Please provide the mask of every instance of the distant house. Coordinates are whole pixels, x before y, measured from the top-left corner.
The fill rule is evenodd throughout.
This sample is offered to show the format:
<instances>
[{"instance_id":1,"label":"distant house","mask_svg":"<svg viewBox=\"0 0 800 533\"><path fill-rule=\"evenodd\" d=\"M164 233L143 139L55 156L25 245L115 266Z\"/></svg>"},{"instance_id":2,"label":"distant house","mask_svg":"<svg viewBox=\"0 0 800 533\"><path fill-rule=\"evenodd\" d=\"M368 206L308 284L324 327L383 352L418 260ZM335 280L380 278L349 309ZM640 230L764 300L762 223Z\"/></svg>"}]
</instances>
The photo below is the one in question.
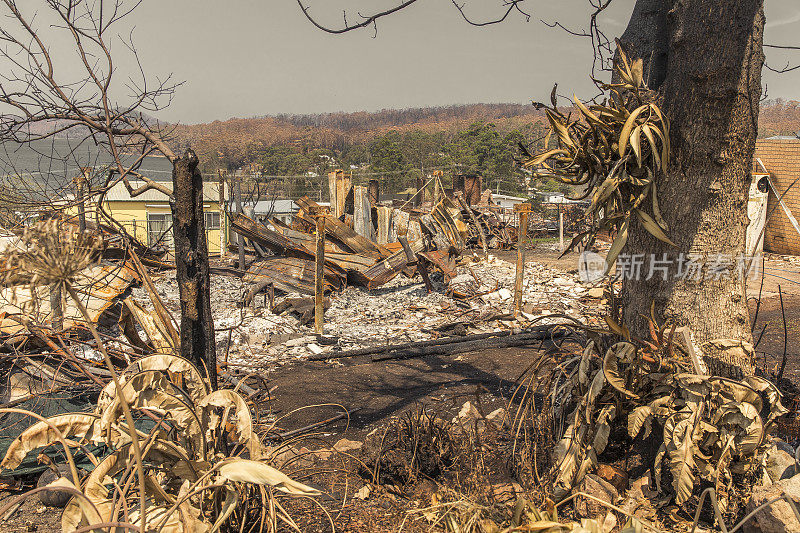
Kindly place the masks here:
<instances>
[{"instance_id":1,"label":"distant house","mask_svg":"<svg viewBox=\"0 0 800 533\"><path fill-rule=\"evenodd\" d=\"M275 218L286 224L291 224L292 216L300 209L294 201L286 199L277 199L273 200L262 200L255 203L254 210L254 214L257 219L264 219L265 222L271 218Z\"/></svg>"},{"instance_id":2,"label":"distant house","mask_svg":"<svg viewBox=\"0 0 800 533\"><path fill-rule=\"evenodd\" d=\"M159 191L151 189L133 198L121 181L106 193L104 200L104 209L132 236L149 246L163 246L169 249L173 248L171 207L167 196ZM220 248L221 215L219 209L219 184L214 182L205 182L203 191L205 224L207 234L209 253L219 254ZM142 183L131 179L131 184L134 189L142 185ZM87 217L92 218L93 210L87 205ZM171 189L171 184L167 182L160 183Z\"/></svg>"},{"instance_id":3,"label":"distant house","mask_svg":"<svg viewBox=\"0 0 800 533\"><path fill-rule=\"evenodd\" d=\"M492 198L495 204L505 209L512 210L515 205L523 203L527 201L527 198L518 197L502 194L496 194L492 193Z\"/></svg>"},{"instance_id":4,"label":"distant house","mask_svg":"<svg viewBox=\"0 0 800 533\"><path fill-rule=\"evenodd\" d=\"M541 199L542 203L560 205L566 204L589 205L589 202L585 200L577 200L568 198L563 192L554 192L547 191L543 192L536 192L536 196Z\"/></svg>"},{"instance_id":5,"label":"distant house","mask_svg":"<svg viewBox=\"0 0 800 533\"><path fill-rule=\"evenodd\" d=\"M800 182L795 183L800 177L800 139L793 137L772 137L757 140L753 169L754 179L759 179L766 175L778 193L762 181L762 189L769 188L766 213L771 213L764 232L764 251L789 255L800 255L800 225L795 217L800 217ZM782 195L783 203L786 209L780 204L778 195Z\"/></svg>"},{"instance_id":6,"label":"distant house","mask_svg":"<svg viewBox=\"0 0 800 533\"><path fill-rule=\"evenodd\" d=\"M547 191L541 192L537 191L535 194L544 203L563 203L564 197L564 193L560 192L555 192Z\"/></svg>"}]
</instances>

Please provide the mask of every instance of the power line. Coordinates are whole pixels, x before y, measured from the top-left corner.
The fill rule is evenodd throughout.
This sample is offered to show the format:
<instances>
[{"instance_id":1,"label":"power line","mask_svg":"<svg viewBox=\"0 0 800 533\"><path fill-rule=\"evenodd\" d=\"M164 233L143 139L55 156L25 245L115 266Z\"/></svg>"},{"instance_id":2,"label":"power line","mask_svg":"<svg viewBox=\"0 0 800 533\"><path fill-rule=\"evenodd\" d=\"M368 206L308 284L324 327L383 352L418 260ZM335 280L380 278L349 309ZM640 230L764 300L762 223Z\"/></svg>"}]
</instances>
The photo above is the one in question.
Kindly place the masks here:
<instances>
[{"instance_id":1,"label":"power line","mask_svg":"<svg viewBox=\"0 0 800 533\"><path fill-rule=\"evenodd\" d=\"M344 170L345 173L352 173L353 177L371 176L394 175L406 174L418 169L420 172L438 170L451 169L456 167L458 165L447 165L449 166L426 167L425 169L414 167L404 170L390 171L368 172L359 172L355 170ZM305 174L299 175L264 175L256 174L255 177L260 178L269 178L273 179L282 178L303 178L310 179L326 177L324 175L310 176ZM215 176L217 174L207 173L203 176Z\"/></svg>"}]
</instances>

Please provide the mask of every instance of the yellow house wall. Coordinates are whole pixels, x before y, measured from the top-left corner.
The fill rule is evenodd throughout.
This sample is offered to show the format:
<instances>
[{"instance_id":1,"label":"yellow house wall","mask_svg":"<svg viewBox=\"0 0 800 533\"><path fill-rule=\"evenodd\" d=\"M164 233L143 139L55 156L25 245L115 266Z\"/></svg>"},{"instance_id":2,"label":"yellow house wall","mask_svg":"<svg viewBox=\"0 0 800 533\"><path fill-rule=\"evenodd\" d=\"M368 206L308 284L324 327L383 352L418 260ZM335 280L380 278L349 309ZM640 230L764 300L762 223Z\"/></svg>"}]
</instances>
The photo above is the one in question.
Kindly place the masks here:
<instances>
[{"instance_id":1,"label":"yellow house wall","mask_svg":"<svg viewBox=\"0 0 800 533\"><path fill-rule=\"evenodd\" d=\"M148 244L147 225L147 215L148 209L145 202L125 201L120 202L105 202L104 209L120 224L125 228L128 233L144 244ZM161 209L156 210L151 208L150 212L165 212ZM169 210L169 205L165 203L164 208Z\"/></svg>"},{"instance_id":2,"label":"yellow house wall","mask_svg":"<svg viewBox=\"0 0 800 533\"><path fill-rule=\"evenodd\" d=\"M107 201L104 206L106 211L119 223L125 228L128 233L143 243L148 244L147 223L147 213L167 213L171 211L168 203L137 201ZM220 254L220 230L211 230L207 232L209 254ZM204 211L219 213L219 202L204 202ZM68 208L65 213L70 217L77 216L77 208ZM94 214L92 210L87 208L87 219L94 220Z\"/></svg>"}]
</instances>

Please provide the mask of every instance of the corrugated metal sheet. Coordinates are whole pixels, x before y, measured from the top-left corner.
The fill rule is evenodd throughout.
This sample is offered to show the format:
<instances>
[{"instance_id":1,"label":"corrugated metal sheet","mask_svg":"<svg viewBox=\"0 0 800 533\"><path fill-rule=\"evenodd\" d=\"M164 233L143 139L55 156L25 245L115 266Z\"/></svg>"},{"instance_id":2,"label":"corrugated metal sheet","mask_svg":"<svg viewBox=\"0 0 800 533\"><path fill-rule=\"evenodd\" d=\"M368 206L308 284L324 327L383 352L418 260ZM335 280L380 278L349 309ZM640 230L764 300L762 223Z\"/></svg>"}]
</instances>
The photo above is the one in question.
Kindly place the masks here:
<instances>
[{"instance_id":1,"label":"corrugated metal sheet","mask_svg":"<svg viewBox=\"0 0 800 533\"><path fill-rule=\"evenodd\" d=\"M243 281L250 283L255 282L269 281L278 289L288 292L295 292L308 295L315 295L315 261L292 257L271 257L256 262L250 266L247 272L243 277ZM324 292L341 290L344 282L339 272L326 265L324 276Z\"/></svg>"},{"instance_id":2,"label":"corrugated metal sheet","mask_svg":"<svg viewBox=\"0 0 800 533\"><path fill-rule=\"evenodd\" d=\"M113 202L117 201L158 202L168 202L167 196L156 190L149 190L137 196L132 198L129 193L124 184L120 182L113 187L105 196L105 200ZM204 182L204 202L219 201L219 184L215 182ZM136 188L142 185L142 182L131 180L132 187ZM159 183L171 189L171 183Z\"/></svg>"},{"instance_id":3,"label":"corrugated metal sheet","mask_svg":"<svg viewBox=\"0 0 800 533\"><path fill-rule=\"evenodd\" d=\"M294 201L287 199L278 199L271 201L264 200L256 202L254 209L255 215L265 215L272 210L272 214L276 215L279 214L293 214L298 211L299 208Z\"/></svg>"}]
</instances>

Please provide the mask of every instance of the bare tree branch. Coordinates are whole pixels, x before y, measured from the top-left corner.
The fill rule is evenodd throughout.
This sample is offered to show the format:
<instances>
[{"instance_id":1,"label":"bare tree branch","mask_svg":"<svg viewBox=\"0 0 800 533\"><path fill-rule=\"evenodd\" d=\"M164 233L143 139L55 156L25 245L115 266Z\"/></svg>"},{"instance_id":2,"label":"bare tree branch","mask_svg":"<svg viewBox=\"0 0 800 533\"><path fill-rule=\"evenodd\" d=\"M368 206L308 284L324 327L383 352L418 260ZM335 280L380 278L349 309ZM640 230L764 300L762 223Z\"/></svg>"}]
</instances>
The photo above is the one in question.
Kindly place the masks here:
<instances>
[{"instance_id":1,"label":"bare tree branch","mask_svg":"<svg viewBox=\"0 0 800 533\"><path fill-rule=\"evenodd\" d=\"M328 33L335 34L340 34L366 27L372 25L375 30L375 35L377 35L377 20L395 13L415 4L418 0L407 0L383 11L375 13L371 15L364 15L358 12L358 16L362 19L356 23L348 23L347 12L343 10L343 17L344 25L339 28L335 28L324 25L311 15L309 6L305 5L302 0L297 0L298 5L306 18L317 28ZM506 20L512 11L517 11L529 20L531 16L520 8L519 4L523 3L526 0L505 0L503 4L506 9L503 15L495 19L487 21L477 22L469 18L464 10L465 4L459 4L454 0L451 1L466 22L474 26L486 26L500 23Z\"/></svg>"},{"instance_id":2,"label":"bare tree branch","mask_svg":"<svg viewBox=\"0 0 800 533\"><path fill-rule=\"evenodd\" d=\"M583 29L579 30L570 29L558 21L548 22L541 20L542 23L549 27L559 29L571 35L590 39L592 44L593 58L591 77L595 80L595 84L599 86L603 83L598 79L597 70L609 72L613 66L613 62L614 48L611 41L605 33L600 29L598 18L610 5L613 0L589 0L589 5L593 10L589 19L589 27L588 31Z\"/></svg>"},{"instance_id":3,"label":"bare tree branch","mask_svg":"<svg viewBox=\"0 0 800 533\"><path fill-rule=\"evenodd\" d=\"M763 67L772 72L781 74L800 69L800 64L792 65L791 62L787 61L785 66L781 68L773 68L766 60ZM781 50L796 51L800 51L800 46L784 45L777 45L764 43L762 48L767 48Z\"/></svg>"},{"instance_id":4,"label":"bare tree branch","mask_svg":"<svg viewBox=\"0 0 800 533\"><path fill-rule=\"evenodd\" d=\"M297 0L298 5L307 19L317 28L328 33L335 34L340 34L351 31L356 29L363 28L375 23L378 19L387 16L404 9L409 6L417 2L419 0L408 0L389 9L369 16L364 16L359 13L363 20L361 22L350 25L347 22L346 11L343 16L345 25L341 28L331 28L323 25L310 15L310 8L304 5L302 0Z\"/></svg>"},{"instance_id":5,"label":"bare tree branch","mask_svg":"<svg viewBox=\"0 0 800 533\"><path fill-rule=\"evenodd\" d=\"M88 143L110 160L105 166L110 171L102 173L105 181L92 193L101 195L121 181L133 196L152 188L171 195L167 187L138 172L144 158L158 152L172 162L178 159L166 141L168 133L157 121L145 118L144 112L156 112L169 105L178 85L169 76L150 85L129 34L128 41L120 39L134 57L139 79L130 78L116 83L116 69L111 53L111 38L116 39L115 26L140 4L142 0L39 0L22 4L15 0L0 0L0 10L6 18L0 30L0 141L26 145L47 139L68 138L78 146ZM47 39L55 39L58 33L68 35L72 45L72 64L81 68L80 74L62 66L71 62L60 57L58 66L53 61L50 50L58 48ZM118 97L117 86L124 87L129 95L125 104L112 100L112 91ZM145 185L132 186L130 179L141 180ZM65 176L61 175L57 188L64 188ZM77 161L74 149L67 155Z\"/></svg>"},{"instance_id":6,"label":"bare tree branch","mask_svg":"<svg viewBox=\"0 0 800 533\"><path fill-rule=\"evenodd\" d=\"M800 50L800 46L794 46L778 45L766 44L761 45L765 48L782 49L789 50Z\"/></svg>"},{"instance_id":7,"label":"bare tree branch","mask_svg":"<svg viewBox=\"0 0 800 533\"><path fill-rule=\"evenodd\" d=\"M795 70L800 69L800 64L792 66L788 61L786 66L781 68L777 68L771 67L765 60L764 68L772 72L780 74L790 72Z\"/></svg>"},{"instance_id":8,"label":"bare tree branch","mask_svg":"<svg viewBox=\"0 0 800 533\"><path fill-rule=\"evenodd\" d=\"M525 0L508 0L504 5L508 7L504 14L500 17L496 19L482 22L476 22L470 19L466 14L464 10L465 3L460 5L454 0L451 1L466 22L474 26L486 26L500 23L504 21L512 11L516 10L521 14L526 17L526 21L530 21L530 15L523 11L518 5Z\"/></svg>"}]
</instances>

